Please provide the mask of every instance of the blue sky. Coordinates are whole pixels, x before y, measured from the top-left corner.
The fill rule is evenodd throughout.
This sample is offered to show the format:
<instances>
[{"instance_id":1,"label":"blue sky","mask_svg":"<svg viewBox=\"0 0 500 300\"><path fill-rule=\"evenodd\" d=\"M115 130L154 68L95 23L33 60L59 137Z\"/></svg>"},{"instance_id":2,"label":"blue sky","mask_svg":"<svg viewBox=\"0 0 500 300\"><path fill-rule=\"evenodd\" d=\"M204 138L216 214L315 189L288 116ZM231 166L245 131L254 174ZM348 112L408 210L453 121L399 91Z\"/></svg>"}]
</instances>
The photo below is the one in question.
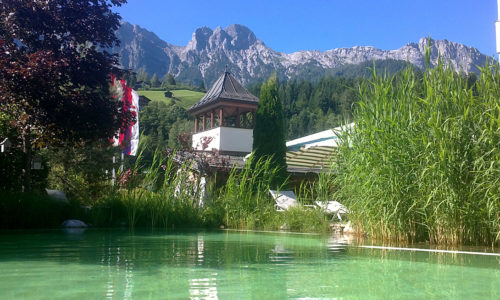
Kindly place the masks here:
<instances>
[{"instance_id":1,"label":"blue sky","mask_svg":"<svg viewBox=\"0 0 500 300\"><path fill-rule=\"evenodd\" d=\"M301 50L322 50L359 45L368 45L383 49L396 49L410 42L417 42L422 37L430 36L435 39L446 39L478 48L484 54L491 55L495 54L495 36L494 23L497 19L497 0L425 0L417 1L395 0L305 0L301 1L291 0L216 1L212 0L128 0L128 4L116 9L122 16L123 20L138 25L156 33L160 38L174 45L186 46L196 28L206 26L213 29L219 26L223 28L235 23L247 26L268 46L275 50L288 53Z\"/></svg>"}]
</instances>

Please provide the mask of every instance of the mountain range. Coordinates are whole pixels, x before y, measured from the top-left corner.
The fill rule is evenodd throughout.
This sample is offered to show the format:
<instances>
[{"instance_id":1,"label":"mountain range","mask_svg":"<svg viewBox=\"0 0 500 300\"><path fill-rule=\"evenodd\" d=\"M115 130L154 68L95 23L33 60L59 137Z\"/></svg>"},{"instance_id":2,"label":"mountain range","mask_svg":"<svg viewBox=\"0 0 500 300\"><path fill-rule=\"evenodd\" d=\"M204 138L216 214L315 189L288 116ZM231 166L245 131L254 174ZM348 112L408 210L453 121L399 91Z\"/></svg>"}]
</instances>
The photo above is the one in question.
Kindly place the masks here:
<instances>
[{"instance_id":1,"label":"mountain range","mask_svg":"<svg viewBox=\"0 0 500 300\"><path fill-rule=\"evenodd\" d=\"M436 64L439 56L456 70L464 73L477 72L477 66L483 66L489 57L481 53L475 48L451 41L422 38L416 43L411 42L395 50L384 50L369 46L357 46L350 48L338 48L325 51L300 51L288 54L276 51L266 46L264 42L258 39L250 29L242 25L235 24L223 29L219 27L213 30L207 27L197 28L186 46L175 46L161 39L155 34L139 26L124 22L116 33L121 43L119 47L114 47L112 51L119 54L122 67L138 72L142 69L150 75L156 73L160 79L167 73L171 73L180 81L198 85L203 82L206 87L210 86L227 67L231 74L244 84L254 83L265 79L275 72L282 78L296 78L307 77L311 74L326 74L330 71L348 66L370 63L381 60L394 60L404 65L408 62L420 68L424 67L425 48L430 40L431 63Z\"/></svg>"}]
</instances>

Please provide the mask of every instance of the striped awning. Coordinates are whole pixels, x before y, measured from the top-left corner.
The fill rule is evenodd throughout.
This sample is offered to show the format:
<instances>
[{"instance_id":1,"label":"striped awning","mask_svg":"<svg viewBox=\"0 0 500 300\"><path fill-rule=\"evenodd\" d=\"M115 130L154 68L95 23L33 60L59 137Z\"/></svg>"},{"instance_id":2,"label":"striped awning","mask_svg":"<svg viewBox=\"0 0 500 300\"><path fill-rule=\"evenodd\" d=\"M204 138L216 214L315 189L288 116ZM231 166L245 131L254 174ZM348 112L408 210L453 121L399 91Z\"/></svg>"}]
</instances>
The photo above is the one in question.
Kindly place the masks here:
<instances>
[{"instance_id":1,"label":"striped awning","mask_svg":"<svg viewBox=\"0 0 500 300\"><path fill-rule=\"evenodd\" d=\"M314 147L302 147L297 151L291 151L287 152L286 157L287 164L289 171L298 172L318 172L325 169L329 168L335 159L335 155L336 147L328 146L318 146Z\"/></svg>"},{"instance_id":2,"label":"striped awning","mask_svg":"<svg viewBox=\"0 0 500 300\"><path fill-rule=\"evenodd\" d=\"M294 173L310 173L308 172L320 173L322 170L329 169L336 159L336 150L340 141L339 136L340 133L350 130L354 127L354 122L331 129L319 132L289 141L286 144L288 150L286 157L289 172Z\"/></svg>"}]
</instances>

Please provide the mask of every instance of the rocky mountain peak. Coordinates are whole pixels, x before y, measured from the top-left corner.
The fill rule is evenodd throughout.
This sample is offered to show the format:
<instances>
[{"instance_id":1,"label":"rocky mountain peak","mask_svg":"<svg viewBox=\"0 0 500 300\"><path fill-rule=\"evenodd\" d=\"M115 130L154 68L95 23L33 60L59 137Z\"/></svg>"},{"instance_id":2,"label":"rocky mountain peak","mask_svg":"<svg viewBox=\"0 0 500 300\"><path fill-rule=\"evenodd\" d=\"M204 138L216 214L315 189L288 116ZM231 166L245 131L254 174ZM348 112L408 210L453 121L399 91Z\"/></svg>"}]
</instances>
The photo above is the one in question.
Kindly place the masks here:
<instances>
[{"instance_id":1,"label":"rocky mountain peak","mask_svg":"<svg viewBox=\"0 0 500 300\"><path fill-rule=\"evenodd\" d=\"M443 63L451 65L456 71L468 73L477 69L477 65L482 66L486 61L486 56L482 54L475 48L471 47L455 42L449 41L445 39L441 40L437 40L425 38L420 38L418 45L419 50L424 56L425 52L425 48L430 44L431 56L431 63L435 65L439 62L440 58L443 62Z\"/></svg>"},{"instance_id":2,"label":"rocky mountain peak","mask_svg":"<svg viewBox=\"0 0 500 300\"><path fill-rule=\"evenodd\" d=\"M209 39L209 41L210 49L214 50L219 48L226 49L229 43L230 37L221 27L217 27L213 32Z\"/></svg>"},{"instance_id":3,"label":"rocky mountain peak","mask_svg":"<svg viewBox=\"0 0 500 300\"><path fill-rule=\"evenodd\" d=\"M250 29L245 26L237 24L234 24L227 27L225 31L232 39L230 43L232 47L236 50L242 50L247 49L258 41L254 33Z\"/></svg>"},{"instance_id":4,"label":"rocky mountain peak","mask_svg":"<svg viewBox=\"0 0 500 300\"><path fill-rule=\"evenodd\" d=\"M191 40L186 47L186 51L197 51L221 49L228 50L235 50L237 51L249 49L254 44L258 41L258 40L253 32L245 26L237 24L233 24L224 29L218 27L213 30L207 27L198 28L194 33Z\"/></svg>"},{"instance_id":5,"label":"rocky mountain peak","mask_svg":"<svg viewBox=\"0 0 500 300\"><path fill-rule=\"evenodd\" d=\"M122 22L120 27L116 33L118 38L120 39L121 43L130 43L139 40L143 40L149 43L155 43L159 44L163 47L167 46L168 43L162 40L154 33L146 29L134 24L134 25L126 22Z\"/></svg>"},{"instance_id":6,"label":"rocky mountain peak","mask_svg":"<svg viewBox=\"0 0 500 300\"><path fill-rule=\"evenodd\" d=\"M189 42L187 46L187 50L195 50L200 51L206 48L208 48L209 42L209 40L213 33L212 29L208 27L202 27L197 29L196 29L194 33L192 34L192 38Z\"/></svg>"},{"instance_id":7,"label":"rocky mountain peak","mask_svg":"<svg viewBox=\"0 0 500 300\"><path fill-rule=\"evenodd\" d=\"M427 38L422 38L416 43L412 42L396 50L384 50L369 46L357 46L350 48L338 48L325 51L303 51L287 54L274 51L261 42L250 29L243 25L233 24L223 29L219 27L213 30L207 27L202 27L195 30L186 47L174 46L158 38L155 34L135 25L124 23L116 33L122 44L112 51L119 54L121 66L138 71L144 68L151 76L154 72L161 78L167 73L171 73L181 81L187 81L198 86L202 81L207 88L216 80L227 65L234 77L244 84L265 79L275 72L281 77L290 78L303 76L310 77L310 74L323 74L336 68L379 60L392 60L408 62L418 67L424 67L425 46L429 43ZM480 53L477 49L446 40L431 40L431 64L437 64L440 58L456 70L466 73L477 71L477 66L483 65L488 57Z\"/></svg>"}]
</instances>

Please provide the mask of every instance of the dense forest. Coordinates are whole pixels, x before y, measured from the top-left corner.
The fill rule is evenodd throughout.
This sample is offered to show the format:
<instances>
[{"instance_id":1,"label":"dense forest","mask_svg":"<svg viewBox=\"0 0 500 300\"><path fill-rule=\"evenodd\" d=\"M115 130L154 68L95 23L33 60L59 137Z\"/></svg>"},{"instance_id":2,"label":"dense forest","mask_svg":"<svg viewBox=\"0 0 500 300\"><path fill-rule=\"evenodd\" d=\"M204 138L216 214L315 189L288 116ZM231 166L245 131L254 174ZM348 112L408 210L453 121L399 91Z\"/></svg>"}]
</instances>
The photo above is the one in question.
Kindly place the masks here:
<instances>
[{"instance_id":1,"label":"dense forest","mask_svg":"<svg viewBox=\"0 0 500 300\"><path fill-rule=\"evenodd\" d=\"M356 101L356 92L360 79L341 77L325 77L316 82L301 80L292 80L278 83L278 89L283 105L285 121L285 133L288 140L337 126L344 121L350 120L352 104ZM140 119L141 134L147 144L163 147L178 148L183 147L178 141L178 135L193 130L194 124L191 117L184 108L175 103L169 105L163 102L153 101L141 110ZM255 84L248 87L249 91L259 97L261 84Z\"/></svg>"},{"instance_id":2,"label":"dense forest","mask_svg":"<svg viewBox=\"0 0 500 300\"><path fill-rule=\"evenodd\" d=\"M290 79L295 80L305 80L313 82L317 82L325 77L329 77L363 78L367 78L371 76L371 71L374 67L379 72L389 75L393 75L405 69L410 63L401 60L387 59L382 59L380 60L368 61L357 64L349 64L343 65L330 69L325 69L313 63L305 64L296 70L295 75Z\"/></svg>"},{"instance_id":3,"label":"dense forest","mask_svg":"<svg viewBox=\"0 0 500 300\"><path fill-rule=\"evenodd\" d=\"M302 80L293 80L278 83L278 88L284 111L286 136L288 140L337 126L345 120L350 120L351 116L351 108L356 99L356 88L359 84L359 79L340 77L325 77L315 83L310 81ZM254 95L259 95L260 91L260 85L253 85L248 88Z\"/></svg>"}]
</instances>

